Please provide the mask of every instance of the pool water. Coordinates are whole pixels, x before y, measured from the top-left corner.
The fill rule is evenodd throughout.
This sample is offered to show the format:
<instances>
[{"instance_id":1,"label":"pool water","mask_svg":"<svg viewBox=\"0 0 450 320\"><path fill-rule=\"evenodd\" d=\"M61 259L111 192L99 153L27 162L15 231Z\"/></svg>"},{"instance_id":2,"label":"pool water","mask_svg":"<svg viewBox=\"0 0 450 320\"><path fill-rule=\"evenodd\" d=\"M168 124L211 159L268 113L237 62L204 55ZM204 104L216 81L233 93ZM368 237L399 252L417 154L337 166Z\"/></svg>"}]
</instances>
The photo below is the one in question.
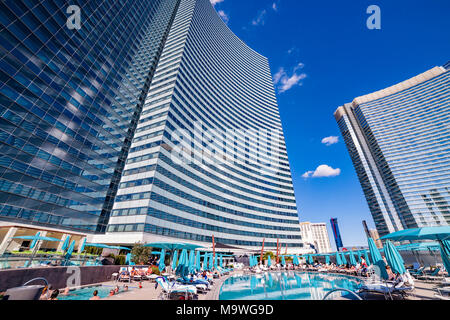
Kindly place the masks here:
<instances>
[{"instance_id":1,"label":"pool water","mask_svg":"<svg viewBox=\"0 0 450 320\"><path fill-rule=\"evenodd\" d=\"M219 300L322 300L327 293L334 289L341 288L350 290L354 292L358 290L362 283L359 279L351 276L313 273L289 271L284 272L268 272L259 274L241 275L236 275L229 278L224 282L220 290ZM331 295L333 297L341 295L347 297L348 293L336 292Z\"/></svg>"},{"instance_id":2,"label":"pool water","mask_svg":"<svg viewBox=\"0 0 450 320\"><path fill-rule=\"evenodd\" d=\"M102 285L98 286L93 286L81 288L80 289L70 290L68 295L66 296L65 296L61 294L58 296L58 300L88 300L93 296L93 292L96 290L98 291L98 295L100 298L104 298L108 296L110 291L115 288L115 286L111 286ZM119 295L122 291L123 293L123 288L119 286ZM132 289L130 286L127 291L131 291Z\"/></svg>"}]
</instances>

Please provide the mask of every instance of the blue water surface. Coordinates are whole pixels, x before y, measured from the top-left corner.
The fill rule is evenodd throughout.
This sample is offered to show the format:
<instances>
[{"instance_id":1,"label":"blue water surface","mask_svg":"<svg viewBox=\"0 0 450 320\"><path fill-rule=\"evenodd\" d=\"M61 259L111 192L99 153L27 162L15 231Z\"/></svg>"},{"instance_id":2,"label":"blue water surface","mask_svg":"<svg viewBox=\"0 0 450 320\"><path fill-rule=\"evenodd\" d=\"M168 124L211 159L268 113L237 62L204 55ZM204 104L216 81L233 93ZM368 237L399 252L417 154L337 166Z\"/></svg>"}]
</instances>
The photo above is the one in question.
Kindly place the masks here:
<instances>
[{"instance_id":1,"label":"blue water surface","mask_svg":"<svg viewBox=\"0 0 450 320\"><path fill-rule=\"evenodd\" d=\"M349 276L341 275L289 271L284 272L268 272L259 274L241 275L235 275L226 280L220 289L219 300L322 300L326 293L334 289L341 288L350 290L354 292L358 290L362 283L358 278ZM347 295L349 294L337 292L332 294L332 296Z\"/></svg>"}]
</instances>

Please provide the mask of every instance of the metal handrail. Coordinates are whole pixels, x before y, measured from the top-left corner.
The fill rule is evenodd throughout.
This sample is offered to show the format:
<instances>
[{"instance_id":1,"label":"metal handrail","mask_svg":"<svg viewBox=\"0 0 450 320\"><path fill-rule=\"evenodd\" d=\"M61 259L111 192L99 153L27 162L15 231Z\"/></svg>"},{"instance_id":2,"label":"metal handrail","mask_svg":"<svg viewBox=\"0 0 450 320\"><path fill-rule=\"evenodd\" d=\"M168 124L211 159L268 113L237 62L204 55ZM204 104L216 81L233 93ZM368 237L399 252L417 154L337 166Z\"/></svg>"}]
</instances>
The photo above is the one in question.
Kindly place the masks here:
<instances>
[{"instance_id":1,"label":"metal handrail","mask_svg":"<svg viewBox=\"0 0 450 320\"><path fill-rule=\"evenodd\" d=\"M46 284L46 286L48 286L48 282L45 278L39 277L37 278L35 278L28 281L21 286L25 286L32 282L36 280L43 280Z\"/></svg>"},{"instance_id":2,"label":"metal handrail","mask_svg":"<svg viewBox=\"0 0 450 320\"><path fill-rule=\"evenodd\" d=\"M326 294L322 300L326 300L327 297L331 294L338 291L344 291L351 294L356 297L360 300L364 300L361 297L354 292L350 290L342 288L336 288L338 289L334 289L330 291Z\"/></svg>"}]
</instances>

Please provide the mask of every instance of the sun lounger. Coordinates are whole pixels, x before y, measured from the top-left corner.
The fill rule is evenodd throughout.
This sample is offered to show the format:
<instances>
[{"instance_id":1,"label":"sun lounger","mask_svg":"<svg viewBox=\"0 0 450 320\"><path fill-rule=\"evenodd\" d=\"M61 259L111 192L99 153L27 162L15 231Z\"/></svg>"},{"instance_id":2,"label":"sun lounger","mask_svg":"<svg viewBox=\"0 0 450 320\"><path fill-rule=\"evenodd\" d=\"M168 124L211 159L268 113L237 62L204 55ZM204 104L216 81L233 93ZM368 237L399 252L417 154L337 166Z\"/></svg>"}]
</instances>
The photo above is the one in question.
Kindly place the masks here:
<instances>
[{"instance_id":1,"label":"sun lounger","mask_svg":"<svg viewBox=\"0 0 450 320\"><path fill-rule=\"evenodd\" d=\"M157 284L161 286L162 290L160 297L162 299L170 299L168 300L177 299L177 300L182 298L185 299L192 298L197 296L197 287L190 285L177 285L175 282L171 283L163 277L157 277L156 280Z\"/></svg>"},{"instance_id":2,"label":"sun lounger","mask_svg":"<svg viewBox=\"0 0 450 320\"><path fill-rule=\"evenodd\" d=\"M384 295L384 296L386 300L388 296L392 299L392 293L393 293L395 289L393 284L384 282L377 281L375 282L371 282L363 283L358 291L358 293L370 292L373 293L380 293Z\"/></svg>"},{"instance_id":3,"label":"sun lounger","mask_svg":"<svg viewBox=\"0 0 450 320\"><path fill-rule=\"evenodd\" d=\"M440 271L440 267L437 267L430 275L426 275L418 276L418 279L428 281L439 280L443 278L443 276L440 276L438 275Z\"/></svg>"}]
</instances>

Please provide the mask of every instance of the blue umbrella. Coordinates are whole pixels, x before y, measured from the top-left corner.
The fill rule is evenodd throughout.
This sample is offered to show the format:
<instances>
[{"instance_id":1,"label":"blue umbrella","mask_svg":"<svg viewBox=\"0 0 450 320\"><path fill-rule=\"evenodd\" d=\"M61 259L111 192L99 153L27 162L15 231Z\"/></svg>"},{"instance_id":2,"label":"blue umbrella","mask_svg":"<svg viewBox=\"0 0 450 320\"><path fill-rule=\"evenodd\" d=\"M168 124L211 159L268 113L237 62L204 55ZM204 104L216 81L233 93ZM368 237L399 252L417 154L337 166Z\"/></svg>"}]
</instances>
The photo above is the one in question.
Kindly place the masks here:
<instances>
[{"instance_id":1,"label":"blue umbrella","mask_svg":"<svg viewBox=\"0 0 450 320\"><path fill-rule=\"evenodd\" d=\"M293 258L293 264L297 266L299 265L299 259L297 255L294 255Z\"/></svg>"},{"instance_id":2,"label":"blue umbrella","mask_svg":"<svg viewBox=\"0 0 450 320\"><path fill-rule=\"evenodd\" d=\"M61 248L62 251L66 251L67 247L68 248L70 241L70 236L67 236Z\"/></svg>"},{"instance_id":3,"label":"blue umbrella","mask_svg":"<svg viewBox=\"0 0 450 320\"><path fill-rule=\"evenodd\" d=\"M347 261L345 257L344 253L341 253L341 259L343 264L346 265L347 263Z\"/></svg>"},{"instance_id":4,"label":"blue umbrella","mask_svg":"<svg viewBox=\"0 0 450 320\"><path fill-rule=\"evenodd\" d=\"M271 257L269 254L268 259L267 266L270 267L271 265Z\"/></svg>"},{"instance_id":5,"label":"blue umbrella","mask_svg":"<svg viewBox=\"0 0 450 320\"><path fill-rule=\"evenodd\" d=\"M72 255L75 245L75 240L73 240L70 245L65 256L66 259L70 259Z\"/></svg>"},{"instance_id":6,"label":"blue umbrella","mask_svg":"<svg viewBox=\"0 0 450 320\"><path fill-rule=\"evenodd\" d=\"M447 272L450 276L450 241L446 240L440 242L440 251L444 266L447 271Z\"/></svg>"},{"instance_id":7,"label":"blue umbrella","mask_svg":"<svg viewBox=\"0 0 450 320\"><path fill-rule=\"evenodd\" d=\"M349 254L349 258L350 262L353 266L356 266L357 263L353 252L352 250Z\"/></svg>"},{"instance_id":8,"label":"blue umbrella","mask_svg":"<svg viewBox=\"0 0 450 320\"><path fill-rule=\"evenodd\" d=\"M126 256L125 261L125 265L130 265L131 261L131 253L128 253Z\"/></svg>"},{"instance_id":9,"label":"blue umbrella","mask_svg":"<svg viewBox=\"0 0 450 320\"><path fill-rule=\"evenodd\" d=\"M440 226L436 227L426 227L410 229L401 230L381 237L381 239L388 239L396 241L407 240L439 240L441 241L446 240L450 240L450 226Z\"/></svg>"},{"instance_id":10,"label":"blue umbrella","mask_svg":"<svg viewBox=\"0 0 450 320\"><path fill-rule=\"evenodd\" d=\"M220 261L219 265L222 269L223 265L222 255L219 255L219 260L220 258L219 262Z\"/></svg>"},{"instance_id":11,"label":"blue umbrella","mask_svg":"<svg viewBox=\"0 0 450 320\"><path fill-rule=\"evenodd\" d=\"M381 256L380 252L376 246L374 240L371 238L369 238L368 241L370 254L372 259L373 264L379 268L381 278L385 279L389 279L389 277L386 270L386 266L384 261Z\"/></svg>"},{"instance_id":12,"label":"blue umbrella","mask_svg":"<svg viewBox=\"0 0 450 320\"><path fill-rule=\"evenodd\" d=\"M209 270L213 270L214 268L213 261L213 257L212 253L210 253L209 258L209 264L208 266Z\"/></svg>"},{"instance_id":13,"label":"blue umbrella","mask_svg":"<svg viewBox=\"0 0 450 320\"><path fill-rule=\"evenodd\" d=\"M281 258L281 264L283 267L287 265L286 264L285 258L283 255Z\"/></svg>"},{"instance_id":14,"label":"blue umbrella","mask_svg":"<svg viewBox=\"0 0 450 320\"><path fill-rule=\"evenodd\" d=\"M392 241L387 240L384 247L385 249L385 256L388 263L394 273L404 274L406 271L406 269L404 265L404 262L401 256L394 245L390 242Z\"/></svg>"},{"instance_id":15,"label":"blue umbrella","mask_svg":"<svg viewBox=\"0 0 450 320\"><path fill-rule=\"evenodd\" d=\"M176 270L178 262L178 252L176 249L173 254L172 263L172 270Z\"/></svg>"},{"instance_id":16,"label":"blue umbrella","mask_svg":"<svg viewBox=\"0 0 450 320\"><path fill-rule=\"evenodd\" d=\"M204 270L208 270L208 255L206 252L203 256L203 268Z\"/></svg>"},{"instance_id":17,"label":"blue umbrella","mask_svg":"<svg viewBox=\"0 0 450 320\"><path fill-rule=\"evenodd\" d=\"M36 236L36 235L34 236L21 236L13 237L13 239L14 239L33 240L40 241L46 241L61 242L62 240L51 237Z\"/></svg>"},{"instance_id":18,"label":"blue umbrella","mask_svg":"<svg viewBox=\"0 0 450 320\"><path fill-rule=\"evenodd\" d=\"M341 258L338 251L337 253L336 251L336 265L339 266L343 264Z\"/></svg>"},{"instance_id":19,"label":"blue umbrella","mask_svg":"<svg viewBox=\"0 0 450 320\"><path fill-rule=\"evenodd\" d=\"M165 265L165 261L164 263L165 257L165 249L162 249L161 252L159 262L158 268L160 272L163 272L164 271L166 266Z\"/></svg>"},{"instance_id":20,"label":"blue umbrella","mask_svg":"<svg viewBox=\"0 0 450 320\"><path fill-rule=\"evenodd\" d=\"M213 258L214 262L214 268L216 268L217 270L218 264L218 260L216 255L215 254L214 252L214 260Z\"/></svg>"},{"instance_id":21,"label":"blue umbrella","mask_svg":"<svg viewBox=\"0 0 450 320\"><path fill-rule=\"evenodd\" d=\"M330 259L329 255L325 255L325 261L328 266L330 263Z\"/></svg>"},{"instance_id":22,"label":"blue umbrella","mask_svg":"<svg viewBox=\"0 0 450 320\"><path fill-rule=\"evenodd\" d=\"M194 250L190 250L189 261L189 273L191 273L191 274L195 272L195 252Z\"/></svg>"},{"instance_id":23,"label":"blue umbrella","mask_svg":"<svg viewBox=\"0 0 450 320\"><path fill-rule=\"evenodd\" d=\"M201 269L201 255L200 251L197 251L196 256L196 270L198 273Z\"/></svg>"},{"instance_id":24,"label":"blue umbrella","mask_svg":"<svg viewBox=\"0 0 450 320\"><path fill-rule=\"evenodd\" d=\"M314 262L312 256L313 255L309 255L308 260L309 264L312 264L310 265L314 264Z\"/></svg>"},{"instance_id":25,"label":"blue umbrella","mask_svg":"<svg viewBox=\"0 0 450 320\"><path fill-rule=\"evenodd\" d=\"M366 263L368 266L371 265L371 260L369 258L367 250L364 250L364 255L366 262Z\"/></svg>"}]
</instances>

